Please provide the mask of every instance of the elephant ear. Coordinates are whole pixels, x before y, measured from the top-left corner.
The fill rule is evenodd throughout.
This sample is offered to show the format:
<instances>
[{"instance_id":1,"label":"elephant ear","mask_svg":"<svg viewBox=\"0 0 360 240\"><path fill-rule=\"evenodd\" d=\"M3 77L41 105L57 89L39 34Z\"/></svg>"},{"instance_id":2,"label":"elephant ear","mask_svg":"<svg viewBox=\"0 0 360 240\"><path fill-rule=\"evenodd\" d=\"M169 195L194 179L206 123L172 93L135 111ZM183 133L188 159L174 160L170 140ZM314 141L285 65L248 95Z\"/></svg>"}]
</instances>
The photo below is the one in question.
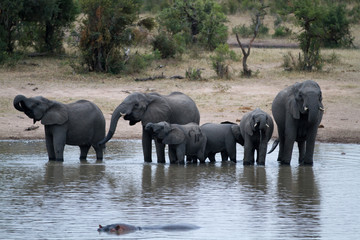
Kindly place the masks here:
<instances>
[{"instance_id":1,"label":"elephant ear","mask_svg":"<svg viewBox=\"0 0 360 240\"><path fill-rule=\"evenodd\" d=\"M292 88L292 94L289 96L288 107L290 113L294 119L300 119L300 111L299 106L297 102L298 101L300 97L299 98L300 91L299 89L301 85L299 84L301 83L295 83Z\"/></svg>"},{"instance_id":2,"label":"elephant ear","mask_svg":"<svg viewBox=\"0 0 360 240\"><path fill-rule=\"evenodd\" d=\"M249 122L246 123L245 128L245 132L250 136L254 135L253 134L254 129L255 121L254 117L251 115L250 114L249 119L250 117Z\"/></svg>"},{"instance_id":3,"label":"elephant ear","mask_svg":"<svg viewBox=\"0 0 360 240\"><path fill-rule=\"evenodd\" d=\"M150 102L142 118L142 123L146 125L146 123L151 122L155 123L163 121L168 121L170 117L171 113L171 109L169 105L166 100L162 96L158 95L154 95L148 94L148 99L149 97Z\"/></svg>"},{"instance_id":4,"label":"elephant ear","mask_svg":"<svg viewBox=\"0 0 360 240\"><path fill-rule=\"evenodd\" d=\"M183 143L185 141L185 137L186 137L184 132L178 128L174 127L172 127L170 131L166 134L166 136L163 140L163 144L168 144L175 145Z\"/></svg>"},{"instance_id":5,"label":"elephant ear","mask_svg":"<svg viewBox=\"0 0 360 240\"><path fill-rule=\"evenodd\" d=\"M68 114L67 109L64 104L58 103L54 103L45 113L41 120L41 123L44 125L61 125L68 121Z\"/></svg>"},{"instance_id":6,"label":"elephant ear","mask_svg":"<svg viewBox=\"0 0 360 240\"><path fill-rule=\"evenodd\" d=\"M236 140L239 144L244 145L244 140L241 133L240 126L238 125L232 125L231 128L233 134Z\"/></svg>"}]
</instances>

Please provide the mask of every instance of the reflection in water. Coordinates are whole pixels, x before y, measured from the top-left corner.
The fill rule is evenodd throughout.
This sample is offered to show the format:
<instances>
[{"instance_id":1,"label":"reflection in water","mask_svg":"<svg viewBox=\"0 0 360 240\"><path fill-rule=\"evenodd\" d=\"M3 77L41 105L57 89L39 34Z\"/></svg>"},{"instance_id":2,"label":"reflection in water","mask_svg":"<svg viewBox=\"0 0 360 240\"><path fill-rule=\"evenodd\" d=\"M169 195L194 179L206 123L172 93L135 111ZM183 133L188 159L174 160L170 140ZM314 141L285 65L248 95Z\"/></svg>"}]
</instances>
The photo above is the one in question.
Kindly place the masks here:
<instances>
[{"instance_id":1,"label":"reflection in water","mask_svg":"<svg viewBox=\"0 0 360 240\"><path fill-rule=\"evenodd\" d=\"M284 230L290 233L292 238L320 238L320 194L315 179L313 169L312 167L303 166L293 169L288 166L279 167L278 178L278 198L277 211L279 215L278 220L278 226Z\"/></svg>"},{"instance_id":2,"label":"reflection in water","mask_svg":"<svg viewBox=\"0 0 360 240\"><path fill-rule=\"evenodd\" d=\"M321 144L316 147L314 166L279 166L276 161L276 154L269 156L266 166L250 166L219 161L215 163L178 165L144 163L141 148L141 141L114 141L109 143L104 162L79 162L78 157L78 147L68 147L65 152L67 156L65 162L48 162L44 141L0 141L0 239L24 239L24 231L28 239L98 239L97 225L124 222L137 226L180 223L189 223L202 227L195 231L177 233L157 231L141 231L129 234L126 238L141 239L312 239L322 238L326 239L355 238L359 235L360 216L357 200L360 195L358 170L360 166L360 147L356 145L340 145ZM100 237L107 238L107 234Z\"/></svg>"}]
</instances>

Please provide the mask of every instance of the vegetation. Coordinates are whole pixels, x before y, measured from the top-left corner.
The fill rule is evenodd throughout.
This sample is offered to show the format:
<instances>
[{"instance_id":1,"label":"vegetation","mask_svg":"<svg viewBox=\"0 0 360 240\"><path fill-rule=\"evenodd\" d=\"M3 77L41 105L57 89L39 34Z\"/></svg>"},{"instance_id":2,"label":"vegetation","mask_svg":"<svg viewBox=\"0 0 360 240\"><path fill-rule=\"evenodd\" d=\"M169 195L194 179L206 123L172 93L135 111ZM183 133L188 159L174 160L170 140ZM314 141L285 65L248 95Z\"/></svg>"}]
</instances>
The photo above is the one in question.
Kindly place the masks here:
<instances>
[{"instance_id":1,"label":"vegetation","mask_svg":"<svg viewBox=\"0 0 360 240\"><path fill-rule=\"evenodd\" d=\"M219 77L230 78L229 69L232 59L226 51L229 31L227 14L248 13L254 17L248 22L240 22L233 30L233 34L244 38L248 37L252 39L247 52L243 47L243 75L252 76L246 61L250 53L251 42L256 38L269 37L269 28L263 21L265 15L275 18L272 37L285 38L296 34L302 54L285 54L284 63L288 70L293 69L309 71L322 69L324 59L321 55L320 50L327 47L352 47L354 39L350 31L352 24L359 22L359 2L323 0L277 0L273 1L253 0L185 0L160 0L41 0L34 1L20 0L1 0L0 5L0 63L6 61L12 65L26 53L32 52L50 54L63 53L63 40L65 35L72 36L76 47L73 52L80 56L71 61L75 69L85 69L89 71L116 73L138 73L150 66L152 61L159 59L176 58L185 52L210 51L212 66ZM143 16L139 17L140 12L149 12L157 18ZM188 71L189 79L196 78L195 70ZM69 28L72 23L77 23L75 28L70 33ZM293 23L301 30L292 30ZM81 18L75 19L82 12ZM348 8L351 3L352 9Z\"/></svg>"}]
</instances>

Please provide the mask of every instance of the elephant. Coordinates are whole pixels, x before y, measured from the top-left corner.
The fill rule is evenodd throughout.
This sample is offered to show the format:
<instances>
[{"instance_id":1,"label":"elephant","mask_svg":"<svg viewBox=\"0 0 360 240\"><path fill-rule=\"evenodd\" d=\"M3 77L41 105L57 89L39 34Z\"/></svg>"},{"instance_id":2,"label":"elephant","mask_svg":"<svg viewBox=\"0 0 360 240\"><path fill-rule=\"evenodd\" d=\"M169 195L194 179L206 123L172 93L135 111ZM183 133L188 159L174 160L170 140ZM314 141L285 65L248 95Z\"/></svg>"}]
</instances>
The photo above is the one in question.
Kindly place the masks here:
<instances>
[{"instance_id":1,"label":"elephant","mask_svg":"<svg viewBox=\"0 0 360 240\"><path fill-rule=\"evenodd\" d=\"M152 162L152 137L151 132L145 130L146 124L151 122L154 123L165 121L171 124L186 124L192 122L199 124L200 120L200 113L194 101L188 96L180 92L173 92L168 95L161 95L157 93L146 93L134 92L126 97L121 104L117 106L112 115L110 126L107 136L98 144L103 144L111 139L116 129L117 123L120 117L124 116L124 120L128 120L130 125L133 125L141 121L142 127L142 143L144 158L144 162ZM165 150L164 152L165 145L155 141L158 163L165 163Z\"/></svg>"},{"instance_id":2,"label":"elephant","mask_svg":"<svg viewBox=\"0 0 360 240\"><path fill-rule=\"evenodd\" d=\"M243 145L244 141L243 139L238 125L234 123L223 123L219 124L213 123L206 123L200 126L202 133L206 135L207 141L205 151L205 159L209 158L210 162L215 162L215 153L221 152L222 161L227 161L230 156L230 160L236 163L236 143Z\"/></svg>"},{"instance_id":3,"label":"elephant","mask_svg":"<svg viewBox=\"0 0 360 240\"><path fill-rule=\"evenodd\" d=\"M27 98L22 95L18 95L14 98L13 105L17 110L25 113L29 118L33 119L33 122L40 121L45 127L45 134L46 144L49 160L63 161L63 155L65 144L79 146L80 148L80 160L86 160L88 152L91 146L95 149L97 160L101 161L103 158L103 150L105 146L101 146L97 144L99 141L105 137L105 119L101 110L93 103L84 99L73 103L66 104L51 100L41 96L31 97Z\"/></svg>"},{"instance_id":4,"label":"elephant","mask_svg":"<svg viewBox=\"0 0 360 240\"><path fill-rule=\"evenodd\" d=\"M195 123L189 123L184 125L176 124L170 124L164 121L157 123L148 123L145 127L145 131L152 132L157 141L161 142L163 144L168 144L169 148L168 151L170 163L177 163L184 164L185 154L188 158L195 159L199 159L201 163L205 162L205 157L204 157L207 138L202 132L200 126Z\"/></svg>"},{"instance_id":5,"label":"elephant","mask_svg":"<svg viewBox=\"0 0 360 240\"><path fill-rule=\"evenodd\" d=\"M307 80L287 87L279 92L272 103L272 113L278 128L278 140L274 142L273 148L268 153L272 152L276 147L278 142L280 143L279 151L277 160L282 164L289 165L291 161L293 147L295 140L298 144L299 154L299 165L313 165L313 160L314 146L318 128L322 119L324 108L322 101L322 93L319 85L314 80Z\"/></svg>"},{"instance_id":6,"label":"elephant","mask_svg":"<svg viewBox=\"0 0 360 240\"><path fill-rule=\"evenodd\" d=\"M265 162L267 150L267 145L273 134L274 124L271 116L259 108L252 111L245 114L242 118L239 125L242 136L244 140L244 152L243 165L254 165L254 155L256 149L256 163L259 165L265 165Z\"/></svg>"}]
</instances>

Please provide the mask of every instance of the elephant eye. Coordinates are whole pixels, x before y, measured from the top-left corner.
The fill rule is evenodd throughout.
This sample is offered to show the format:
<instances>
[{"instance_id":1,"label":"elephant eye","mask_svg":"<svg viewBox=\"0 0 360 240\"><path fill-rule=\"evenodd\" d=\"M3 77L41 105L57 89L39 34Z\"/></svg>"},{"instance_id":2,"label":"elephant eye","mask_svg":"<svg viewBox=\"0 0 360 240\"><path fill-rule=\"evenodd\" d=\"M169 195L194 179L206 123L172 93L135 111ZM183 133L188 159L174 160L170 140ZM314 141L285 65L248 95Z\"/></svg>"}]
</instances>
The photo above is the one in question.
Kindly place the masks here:
<instances>
[{"instance_id":1,"label":"elephant eye","mask_svg":"<svg viewBox=\"0 0 360 240\"><path fill-rule=\"evenodd\" d=\"M138 108L139 106L138 102L137 104L136 102L134 105L135 108Z\"/></svg>"}]
</instances>

